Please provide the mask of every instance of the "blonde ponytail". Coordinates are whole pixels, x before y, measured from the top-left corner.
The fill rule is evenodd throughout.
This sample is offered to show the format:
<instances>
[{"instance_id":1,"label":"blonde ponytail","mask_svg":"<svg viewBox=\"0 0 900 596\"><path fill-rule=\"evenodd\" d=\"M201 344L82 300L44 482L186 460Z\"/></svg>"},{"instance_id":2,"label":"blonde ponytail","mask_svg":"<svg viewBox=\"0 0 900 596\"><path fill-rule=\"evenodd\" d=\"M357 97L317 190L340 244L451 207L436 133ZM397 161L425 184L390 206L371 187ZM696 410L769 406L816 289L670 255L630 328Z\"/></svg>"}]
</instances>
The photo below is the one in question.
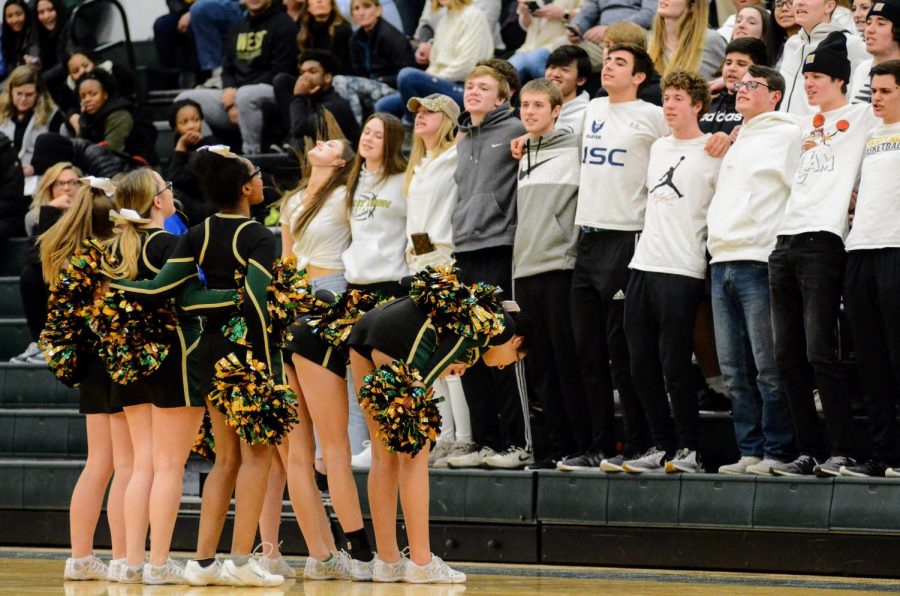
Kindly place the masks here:
<instances>
[{"instance_id":1,"label":"blonde ponytail","mask_svg":"<svg viewBox=\"0 0 900 596\"><path fill-rule=\"evenodd\" d=\"M104 273L115 279L136 279L139 272L139 262L143 241L143 229L147 226L154 199L158 193L156 179L153 171L147 168L140 168L124 175L117 179L116 190L116 198L121 211L111 214L116 225L116 235L106 242L109 252L118 258L116 267L104 262Z\"/></svg>"}]
</instances>

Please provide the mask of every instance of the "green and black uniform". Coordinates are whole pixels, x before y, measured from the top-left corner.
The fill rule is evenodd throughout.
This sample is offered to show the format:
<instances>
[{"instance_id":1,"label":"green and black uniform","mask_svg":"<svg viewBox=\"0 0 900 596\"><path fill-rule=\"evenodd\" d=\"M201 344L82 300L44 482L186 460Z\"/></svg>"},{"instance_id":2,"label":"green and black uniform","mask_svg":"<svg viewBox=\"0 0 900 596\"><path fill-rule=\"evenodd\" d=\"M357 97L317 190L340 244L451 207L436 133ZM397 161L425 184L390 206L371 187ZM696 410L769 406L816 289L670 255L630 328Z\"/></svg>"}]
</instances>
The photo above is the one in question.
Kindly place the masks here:
<instances>
[{"instance_id":1,"label":"green and black uniform","mask_svg":"<svg viewBox=\"0 0 900 596\"><path fill-rule=\"evenodd\" d=\"M204 398L198 387L198 367L197 350L200 339L201 327L197 316L182 314L178 319L169 351L159 368L151 374L126 385L114 384L113 390L122 406L126 407L142 404L150 404L162 408L193 406L204 406ZM175 250L179 242L179 237L158 228L142 229L140 255L138 259L138 280L151 280L159 273Z\"/></svg>"},{"instance_id":2,"label":"green and black uniform","mask_svg":"<svg viewBox=\"0 0 900 596\"><path fill-rule=\"evenodd\" d=\"M202 313L208 316L197 350L197 357L200 395L207 396L211 390L217 361L233 351L243 362L248 348L225 339L222 329L238 309L233 300L222 299L228 293L195 291L198 285L198 266L203 270L208 290L235 290L243 287L244 295L240 312L247 327L246 340L252 348L252 358L266 365L266 370L273 372L276 383L282 383L282 367L280 350L271 345L267 332L269 318L266 304L268 287L271 280L271 269L275 256L275 242L272 233L261 224L245 216L218 213L191 228L181 238L162 269L153 280L118 282L111 284L111 288L124 290L133 298L146 305L159 305L165 298L175 297L179 307L187 313Z\"/></svg>"}]
</instances>

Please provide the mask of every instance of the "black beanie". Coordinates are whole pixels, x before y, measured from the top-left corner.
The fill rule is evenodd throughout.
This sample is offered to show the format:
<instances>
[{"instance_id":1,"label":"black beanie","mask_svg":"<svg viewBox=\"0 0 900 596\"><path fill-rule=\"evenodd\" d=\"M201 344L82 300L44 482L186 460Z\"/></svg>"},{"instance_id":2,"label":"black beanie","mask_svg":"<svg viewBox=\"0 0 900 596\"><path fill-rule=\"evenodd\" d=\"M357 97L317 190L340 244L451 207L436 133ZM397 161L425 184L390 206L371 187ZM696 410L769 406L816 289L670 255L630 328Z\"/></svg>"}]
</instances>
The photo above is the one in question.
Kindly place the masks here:
<instances>
[{"instance_id":1,"label":"black beanie","mask_svg":"<svg viewBox=\"0 0 900 596\"><path fill-rule=\"evenodd\" d=\"M896 26L900 26L900 3L896 0L892 0L888 1L879 1L874 3L867 16L867 18L873 16L879 16L891 21Z\"/></svg>"},{"instance_id":2,"label":"black beanie","mask_svg":"<svg viewBox=\"0 0 900 596\"><path fill-rule=\"evenodd\" d=\"M847 51L845 34L841 32L832 32L821 42L814 51L807 55L802 68L802 73L813 72L827 75L845 82L849 82L851 71L851 67Z\"/></svg>"}]
</instances>

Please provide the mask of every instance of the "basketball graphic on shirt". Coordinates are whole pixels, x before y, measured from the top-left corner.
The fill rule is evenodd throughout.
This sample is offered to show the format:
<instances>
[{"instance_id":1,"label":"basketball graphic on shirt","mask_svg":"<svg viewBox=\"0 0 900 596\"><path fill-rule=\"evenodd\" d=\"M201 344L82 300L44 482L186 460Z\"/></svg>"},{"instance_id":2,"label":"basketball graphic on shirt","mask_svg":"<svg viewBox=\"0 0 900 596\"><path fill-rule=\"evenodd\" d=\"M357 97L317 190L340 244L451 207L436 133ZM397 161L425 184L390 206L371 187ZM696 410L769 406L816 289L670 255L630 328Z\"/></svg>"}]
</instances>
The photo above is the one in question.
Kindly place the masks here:
<instances>
[{"instance_id":1,"label":"basketball graphic on shirt","mask_svg":"<svg viewBox=\"0 0 900 596\"><path fill-rule=\"evenodd\" d=\"M672 166L668 168L664 174L659 178L658 183L649 190L649 196L658 203L667 204L684 197L682 193L675 184L674 179L675 172L684 160L686 156L681 156Z\"/></svg>"},{"instance_id":2,"label":"basketball graphic on shirt","mask_svg":"<svg viewBox=\"0 0 900 596\"><path fill-rule=\"evenodd\" d=\"M372 218L379 202L378 196L373 192L367 192L354 199L351 211L351 219L358 221L364 221Z\"/></svg>"},{"instance_id":3,"label":"basketball graphic on shirt","mask_svg":"<svg viewBox=\"0 0 900 596\"><path fill-rule=\"evenodd\" d=\"M848 131L850 127L849 121L845 119L838 120L831 131L825 124L825 116L821 113L817 113L813 118L813 130L807 134L802 143L802 153L800 163L796 173L796 179L801 185L805 182L810 174L834 170L834 154L830 143L838 134Z\"/></svg>"}]
</instances>

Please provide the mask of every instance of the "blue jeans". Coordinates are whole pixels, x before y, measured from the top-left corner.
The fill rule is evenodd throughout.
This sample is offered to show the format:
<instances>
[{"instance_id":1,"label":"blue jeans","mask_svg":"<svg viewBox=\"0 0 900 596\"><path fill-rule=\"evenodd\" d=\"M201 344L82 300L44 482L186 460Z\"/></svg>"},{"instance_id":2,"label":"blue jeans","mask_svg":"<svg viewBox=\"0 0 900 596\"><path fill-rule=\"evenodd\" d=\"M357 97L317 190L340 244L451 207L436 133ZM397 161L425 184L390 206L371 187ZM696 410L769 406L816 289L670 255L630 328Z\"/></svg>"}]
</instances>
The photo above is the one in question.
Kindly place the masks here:
<instances>
[{"instance_id":1,"label":"blue jeans","mask_svg":"<svg viewBox=\"0 0 900 596\"><path fill-rule=\"evenodd\" d=\"M531 80L544 77L547 59L551 51L544 48L539 48L529 51L515 54L509 58L509 63L517 69L521 85L523 85Z\"/></svg>"},{"instance_id":2,"label":"blue jeans","mask_svg":"<svg viewBox=\"0 0 900 596\"><path fill-rule=\"evenodd\" d=\"M424 71L410 67L405 67L398 73L398 92L382 98L375 103L375 111L391 113L398 117L404 117L408 112L406 105L409 100L414 97L425 97L434 93L440 93L448 96L455 100L462 109L464 87L461 83L448 81L428 74Z\"/></svg>"},{"instance_id":3,"label":"blue jeans","mask_svg":"<svg viewBox=\"0 0 900 596\"><path fill-rule=\"evenodd\" d=\"M209 71L221 66L224 52L224 40L227 33L233 24L242 17L243 13L238 0L198 0L190 7L191 21L191 27L196 43L198 65L201 70Z\"/></svg>"},{"instance_id":4,"label":"blue jeans","mask_svg":"<svg viewBox=\"0 0 900 596\"><path fill-rule=\"evenodd\" d=\"M788 460L793 450L793 430L790 408L775 360L773 334L770 307L769 274L766 263L745 261L712 264L711 290L716 344L720 367L728 390L732 398L734 427L739 450L742 456L749 456Z\"/></svg>"}]
</instances>

